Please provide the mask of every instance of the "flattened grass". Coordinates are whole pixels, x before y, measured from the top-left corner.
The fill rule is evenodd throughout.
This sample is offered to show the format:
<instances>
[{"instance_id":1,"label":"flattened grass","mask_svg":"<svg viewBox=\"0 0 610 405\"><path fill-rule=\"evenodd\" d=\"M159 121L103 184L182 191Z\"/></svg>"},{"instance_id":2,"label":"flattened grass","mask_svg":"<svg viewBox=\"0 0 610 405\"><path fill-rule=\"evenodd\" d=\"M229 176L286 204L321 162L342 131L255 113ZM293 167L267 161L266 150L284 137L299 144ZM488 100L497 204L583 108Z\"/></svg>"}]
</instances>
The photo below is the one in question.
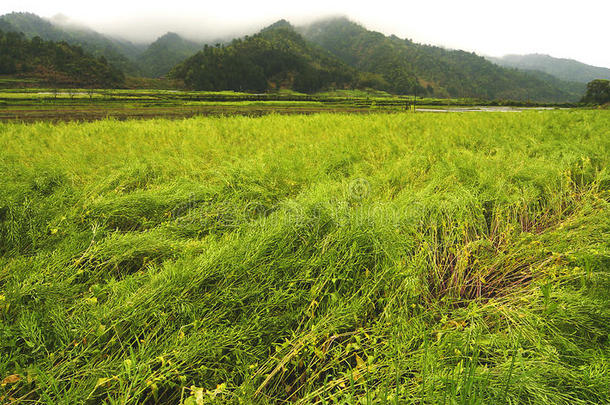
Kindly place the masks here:
<instances>
[{"instance_id":1,"label":"flattened grass","mask_svg":"<svg viewBox=\"0 0 610 405\"><path fill-rule=\"evenodd\" d=\"M202 118L177 121L98 122L83 124L0 124L0 371L2 401L57 403L245 403L565 403L602 403L610 401L609 293L610 241L609 188L610 115L603 111L553 111L512 114L454 114L338 115Z\"/></svg>"}]
</instances>

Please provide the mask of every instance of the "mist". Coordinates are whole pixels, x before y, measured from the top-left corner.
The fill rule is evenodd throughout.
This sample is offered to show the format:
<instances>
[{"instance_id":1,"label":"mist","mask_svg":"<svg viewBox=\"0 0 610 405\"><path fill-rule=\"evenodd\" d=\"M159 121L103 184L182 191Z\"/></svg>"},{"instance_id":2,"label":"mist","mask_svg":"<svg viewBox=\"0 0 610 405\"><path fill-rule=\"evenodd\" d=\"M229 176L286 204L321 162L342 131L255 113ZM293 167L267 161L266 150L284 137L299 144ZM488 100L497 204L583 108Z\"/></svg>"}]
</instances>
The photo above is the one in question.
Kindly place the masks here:
<instances>
[{"instance_id":1,"label":"mist","mask_svg":"<svg viewBox=\"0 0 610 405\"><path fill-rule=\"evenodd\" d=\"M608 1L584 0L577 3L570 2L517 0L503 3L477 0L449 1L429 3L408 1L396 2L382 0L363 4L342 0L334 2L315 0L293 4L281 1L247 2L243 1L207 3L184 0L148 3L111 0L95 3L66 0L58 0L53 2L4 0L0 6L0 13L19 11L33 12L49 19L60 14L62 23L89 27L99 32L139 43L149 43L169 31L178 33L189 39L204 41L226 40L253 33L283 17L296 26L331 16L343 15L373 30L422 43L475 52L482 55L499 56L511 54L543 53L558 57L575 59L592 65L610 67L610 56L607 43L607 16L610 12Z\"/></svg>"},{"instance_id":2,"label":"mist","mask_svg":"<svg viewBox=\"0 0 610 405\"><path fill-rule=\"evenodd\" d=\"M304 25L325 18L330 18L339 14L320 14L312 17L295 16L289 17L284 16L264 17L251 20L236 21L228 20L221 20L208 16L176 16L166 17L152 16L145 18L121 18L111 22L100 23L96 30L137 43L149 43L168 32L174 32L190 40L202 41L227 40L252 34L282 18L286 19L294 25Z\"/></svg>"}]
</instances>

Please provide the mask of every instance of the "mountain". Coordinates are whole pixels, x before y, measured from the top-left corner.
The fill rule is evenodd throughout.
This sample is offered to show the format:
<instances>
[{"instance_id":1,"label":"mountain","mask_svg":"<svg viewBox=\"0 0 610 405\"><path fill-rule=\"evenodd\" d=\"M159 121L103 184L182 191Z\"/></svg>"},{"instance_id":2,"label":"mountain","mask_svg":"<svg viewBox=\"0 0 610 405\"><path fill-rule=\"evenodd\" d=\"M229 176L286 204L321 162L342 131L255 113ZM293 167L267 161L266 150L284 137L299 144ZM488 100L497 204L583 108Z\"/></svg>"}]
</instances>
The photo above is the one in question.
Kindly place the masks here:
<instances>
[{"instance_id":1,"label":"mountain","mask_svg":"<svg viewBox=\"0 0 610 405\"><path fill-rule=\"evenodd\" d=\"M203 48L203 44L187 40L174 33L169 32L164 35L148 46L145 52L139 56L137 60L143 74L150 77L158 77L166 75L174 66L196 53Z\"/></svg>"},{"instance_id":2,"label":"mountain","mask_svg":"<svg viewBox=\"0 0 610 405\"><path fill-rule=\"evenodd\" d=\"M439 97L475 97L489 99L508 99L553 102L578 100L582 93L573 91L573 86L564 84L551 77L501 67L476 54L458 50L450 50L439 47L418 44L408 40L371 31L345 18L335 18L317 22L299 29L300 33L308 40L322 47L349 65L359 70L379 74L391 85L390 91L403 94L416 92Z\"/></svg>"},{"instance_id":3,"label":"mountain","mask_svg":"<svg viewBox=\"0 0 610 405\"><path fill-rule=\"evenodd\" d=\"M133 61L125 55L139 55L142 51L138 46L128 41L111 38L84 27L54 24L49 21L31 13L11 13L0 16L0 30L2 24L8 25L9 29L3 29L3 31L15 31L24 33L29 39L38 36L44 40L59 42L64 41L70 44L79 46L96 57L102 56L114 66L127 73L137 74L139 70Z\"/></svg>"},{"instance_id":4,"label":"mountain","mask_svg":"<svg viewBox=\"0 0 610 405\"><path fill-rule=\"evenodd\" d=\"M602 67L591 66L571 59L567 59L555 58L548 55L540 54L530 54L526 55L507 55L501 58L491 57L486 57L491 61L501 66L510 67L525 70L534 70L541 71L554 76L562 80L575 82L586 83L596 79L603 79L610 80L610 69Z\"/></svg>"},{"instance_id":5,"label":"mountain","mask_svg":"<svg viewBox=\"0 0 610 405\"><path fill-rule=\"evenodd\" d=\"M80 47L61 42L45 41L37 37L29 39L22 33L0 31L0 74L13 75L24 77L36 77L49 84L58 85L56 84L84 87L118 87L124 83L124 76L122 72L112 66L102 57L96 57L83 51Z\"/></svg>"},{"instance_id":6,"label":"mountain","mask_svg":"<svg viewBox=\"0 0 610 405\"><path fill-rule=\"evenodd\" d=\"M209 90L262 91L278 88L288 88L305 92L310 92L329 87L350 87L360 78L357 72L325 51L308 43L286 20L281 20L254 35L232 41L229 46L206 47L201 51L174 68L170 74L173 78L182 79L188 87L200 90Z\"/></svg>"},{"instance_id":7,"label":"mountain","mask_svg":"<svg viewBox=\"0 0 610 405\"><path fill-rule=\"evenodd\" d=\"M571 95L570 101L577 101L584 93L586 89L586 84L581 82L569 81L562 80L555 76L538 70L528 70L512 68L506 68L509 69L515 69L530 76L534 77L563 92Z\"/></svg>"},{"instance_id":8,"label":"mountain","mask_svg":"<svg viewBox=\"0 0 610 405\"><path fill-rule=\"evenodd\" d=\"M165 34L147 47L101 34L85 27L70 25L60 17L51 21L29 13L10 13L0 17L0 31L24 33L27 38L39 37L45 40L80 46L85 52L133 76L159 77L167 75L182 80L191 88L205 90L263 91L280 88L311 92L326 88L373 88L399 94L415 94L439 97L463 97L560 102L580 100L585 88L584 83L594 78L610 77L610 69L592 67L575 61L555 59L544 55L509 56L492 62L474 53L426 45L372 31L345 18L333 18L295 29L286 20L281 20L254 35L234 40L226 45L213 47L187 40L174 33Z\"/></svg>"}]
</instances>

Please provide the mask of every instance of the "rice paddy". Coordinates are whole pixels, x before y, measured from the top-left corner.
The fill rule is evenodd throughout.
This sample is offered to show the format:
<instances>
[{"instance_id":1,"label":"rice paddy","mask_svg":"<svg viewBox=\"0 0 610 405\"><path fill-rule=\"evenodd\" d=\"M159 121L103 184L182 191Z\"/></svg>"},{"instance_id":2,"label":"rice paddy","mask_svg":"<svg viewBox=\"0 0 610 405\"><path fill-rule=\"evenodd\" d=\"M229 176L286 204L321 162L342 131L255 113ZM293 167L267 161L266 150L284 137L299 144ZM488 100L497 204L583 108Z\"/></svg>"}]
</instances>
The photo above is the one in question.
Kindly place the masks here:
<instances>
[{"instance_id":1,"label":"rice paddy","mask_svg":"<svg viewBox=\"0 0 610 405\"><path fill-rule=\"evenodd\" d=\"M120 121L108 119L87 123L0 123L0 403L118 403L487 404L597 404L610 402L610 114L606 111L527 111L517 114L334 114L201 117L179 120Z\"/></svg>"}]
</instances>

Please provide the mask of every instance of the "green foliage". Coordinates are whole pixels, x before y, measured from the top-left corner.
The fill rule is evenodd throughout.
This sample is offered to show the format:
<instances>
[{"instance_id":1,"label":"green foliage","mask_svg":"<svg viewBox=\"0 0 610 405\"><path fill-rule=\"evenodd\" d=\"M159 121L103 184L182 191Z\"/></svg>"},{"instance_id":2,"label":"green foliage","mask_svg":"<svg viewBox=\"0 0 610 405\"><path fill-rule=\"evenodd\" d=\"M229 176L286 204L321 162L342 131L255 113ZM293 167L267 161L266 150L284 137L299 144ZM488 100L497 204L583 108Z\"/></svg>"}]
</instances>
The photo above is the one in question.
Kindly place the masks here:
<instances>
[{"instance_id":1,"label":"green foliage","mask_svg":"<svg viewBox=\"0 0 610 405\"><path fill-rule=\"evenodd\" d=\"M144 75L152 77L158 77L166 75L175 66L179 63L190 57L202 48L202 44L187 40L174 33L167 33L148 46L145 52L138 57L138 64L140 65Z\"/></svg>"},{"instance_id":2,"label":"green foliage","mask_svg":"<svg viewBox=\"0 0 610 405\"><path fill-rule=\"evenodd\" d=\"M610 401L610 296L609 115L604 111L548 111L513 114L398 114L237 117L57 124L0 124L0 396L24 403L311 403L596 404Z\"/></svg>"},{"instance_id":3,"label":"green foliage","mask_svg":"<svg viewBox=\"0 0 610 405\"><path fill-rule=\"evenodd\" d=\"M544 72L565 81L585 84L595 79L610 79L610 69L588 65L571 59L555 58L548 55L538 54L531 54L527 55L506 55L501 58L495 58L489 57L490 60L502 66L527 70L535 70Z\"/></svg>"},{"instance_id":4,"label":"green foliage","mask_svg":"<svg viewBox=\"0 0 610 405\"><path fill-rule=\"evenodd\" d=\"M49 41L44 41L39 37L35 37L29 40L22 34L11 32L5 33L0 30L0 74L10 74L31 75L39 77L51 84L58 84L103 87L114 87L119 86L125 81L122 73L108 64L104 57L96 58L86 53L79 47L70 45L64 42L57 43Z\"/></svg>"},{"instance_id":5,"label":"green foliage","mask_svg":"<svg viewBox=\"0 0 610 405\"><path fill-rule=\"evenodd\" d=\"M563 91L568 96L564 99L574 103L584 91L586 86L582 82L567 81L560 79L553 75L539 70L528 70L520 69L518 71L545 82L550 87Z\"/></svg>"},{"instance_id":6,"label":"green foliage","mask_svg":"<svg viewBox=\"0 0 610 405\"><path fill-rule=\"evenodd\" d=\"M399 94L426 94L443 97L472 97L490 99L532 100L537 101L565 101L576 100L582 90L573 91L573 87L566 88L559 80L500 67L473 53L419 44L393 36L387 37L380 33L369 31L363 27L344 18L336 18L315 23L301 30L305 38L321 46L351 66L363 71L379 74L390 86L380 88Z\"/></svg>"},{"instance_id":7,"label":"green foliage","mask_svg":"<svg viewBox=\"0 0 610 405\"><path fill-rule=\"evenodd\" d=\"M12 27L12 25L6 21L0 18L0 30L6 32L15 31L14 27Z\"/></svg>"},{"instance_id":8,"label":"green foliage","mask_svg":"<svg viewBox=\"0 0 610 405\"><path fill-rule=\"evenodd\" d=\"M333 19L316 23L299 30L309 42L305 41L287 21L281 20L253 36L235 40L227 46L207 47L196 54L202 45L184 39L173 33L166 34L148 47L108 37L89 29L51 22L30 13L10 13L0 17L0 30L7 32L22 32L30 39L35 37L78 46L98 58L102 57L111 65L132 76L160 77L170 73L179 82L197 90L274 91L286 89L310 93L322 90L373 89L395 94L440 97L467 97L491 100L512 100L546 102L565 102L578 100L584 90L582 83L567 82L540 71L508 69L500 67L472 53L418 44L411 41L370 31L345 19ZM143 78L129 78L133 85L167 86L161 83L147 81ZM4 70L11 70L11 66L5 61Z\"/></svg>"},{"instance_id":9,"label":"green foliage","mask_svg":"<svg viewBox=\"0 0 610 405\"><path fill-rule=\"evenodd\" d=\"M11 31L23 33L28 38L39 37L46 41L63 42L80 47L97 58L103 57L117 69L130 74L138 74L139 70L129 57L134 58L142 52L139 47L127 41L113 39L89 29L70 26L60 26L31 13L11 13L0 16L0 30L7 32ZM11 29L2 28L2 24L7 24Z\"/></svg>"},{"instance_id":10,"label":"green foliage","mask_svg":"<svg viewBox=\"0 0 610 405\"><path fill-rule=\"evenodd\" d=\"M591 81L587 85L587 90L582 100L583 102L588 103L599 104L610 103L610 80L603 80L600 79Z\"/></svg>"},{"instance_id":11,"label":"green foliage","mask_svg":"<svg viewBox=\"0 0 610 405\"><path fill-rule=\"evenodd\" d=\"M325 52L308 44L286 21L275 24L250 37L234 40L230 45L214 47L206 46L203 50L176 67L171 74L174 78L183 79L187 86L197 90L226 90L262 92L272 88L287 88L302 92L312 92L329 87L343 87L353 84L357 77L357 73Z\"/></svg>"}]
</instances>

